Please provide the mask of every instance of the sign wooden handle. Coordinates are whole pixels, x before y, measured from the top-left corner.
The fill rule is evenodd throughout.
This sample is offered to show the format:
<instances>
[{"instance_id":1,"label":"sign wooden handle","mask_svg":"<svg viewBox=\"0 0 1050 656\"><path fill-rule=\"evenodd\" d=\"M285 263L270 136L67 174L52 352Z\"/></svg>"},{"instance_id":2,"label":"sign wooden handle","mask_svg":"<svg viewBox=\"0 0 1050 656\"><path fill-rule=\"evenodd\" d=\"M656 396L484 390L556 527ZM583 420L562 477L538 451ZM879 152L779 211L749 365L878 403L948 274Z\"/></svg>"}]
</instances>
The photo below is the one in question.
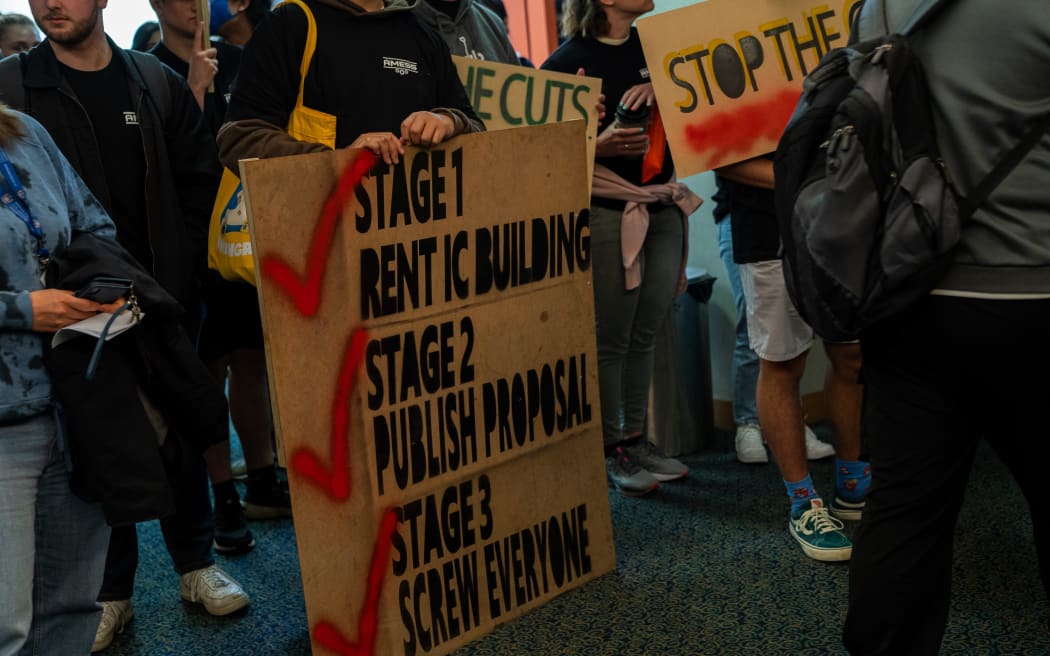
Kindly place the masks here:
<instances>
[{"instance_id":1,"label":"sign wooden handle","mask_svg":"<svg viewBox=\"0 0 1050 656\"><path fill-rule=\"evenodd\" d=\"M202 32L201 41L198 45L202 51L211 47L210 38L210 5L209 0L195 0L196 8L196 13L198 20L202 25ZM208 90L209 94L215 91L214 83L210 83Z\"/></svg>"}]
</instances>

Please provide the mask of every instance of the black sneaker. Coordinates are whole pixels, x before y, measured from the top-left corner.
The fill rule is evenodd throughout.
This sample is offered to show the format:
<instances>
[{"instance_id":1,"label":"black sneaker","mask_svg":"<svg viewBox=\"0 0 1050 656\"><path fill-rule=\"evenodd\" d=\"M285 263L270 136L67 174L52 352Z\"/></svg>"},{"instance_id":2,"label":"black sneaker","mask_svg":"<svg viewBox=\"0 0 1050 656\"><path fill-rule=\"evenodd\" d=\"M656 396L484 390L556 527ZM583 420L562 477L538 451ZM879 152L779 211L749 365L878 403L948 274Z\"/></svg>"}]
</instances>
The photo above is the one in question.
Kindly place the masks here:
<instances>
[{"instance_id":1,"label":"black sneaker","mask_svg":"<svg viewBox=\"0 0 1050 656\"><path fill-rule=\"evenodd\" d=\"M282 481L274 481L263 484L254 484L250 480L243 504L245 518L249 520L261 520L287 518L292 516L290 497L288 490L287 483Z\"/></svg>"},{"instance_id":2,"label":"black sneaker","mask_svg":"<svg viewBox=\"0 0 1050 656\"><path fill-rule=\"evenodd\" d=\"M215 525L213 547L216 552L226 554L241 554L250 551L255 545L255 540L245 521L244 512L238 500L232 499L228 501L216 504L215 513Z\"/></svg>"},{"instance_id":3,"label":"black sneaker","mask_svg":"<svg viewBox=\"0 0 1050 656\"><path fill-rule=\"evenodd\" d=\"M622 494L633 497L642 496L656 490L660 484L656 478L641 466L637 459L632 456L630 452L622 447L618 447L606 457L607 478L611 486Z\"/></svg>"}]
</instances>

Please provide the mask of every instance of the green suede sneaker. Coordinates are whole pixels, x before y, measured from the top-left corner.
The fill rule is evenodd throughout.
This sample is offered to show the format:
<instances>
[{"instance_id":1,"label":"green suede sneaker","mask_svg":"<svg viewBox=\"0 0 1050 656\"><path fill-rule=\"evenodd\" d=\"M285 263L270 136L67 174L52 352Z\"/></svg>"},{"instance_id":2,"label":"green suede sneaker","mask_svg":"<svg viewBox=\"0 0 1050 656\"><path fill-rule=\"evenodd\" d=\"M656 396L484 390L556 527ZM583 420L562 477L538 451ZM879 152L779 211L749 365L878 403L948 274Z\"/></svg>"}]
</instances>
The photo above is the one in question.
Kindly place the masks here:
<instances>
[{"instance_id":1,"label":"green suede sneaker","mask_svg":"<svg viewBox=\"0 0 1050 656\"><path fill-rule=\"evenodd\" d=\"M852 552L852 543L842 530L843 523L831 516L820 498L815 498L791 512L789 523L789 531L802 548L805 554L811 558L826 562L846 561L850 559Z\"/></svg>"}]
</instances>

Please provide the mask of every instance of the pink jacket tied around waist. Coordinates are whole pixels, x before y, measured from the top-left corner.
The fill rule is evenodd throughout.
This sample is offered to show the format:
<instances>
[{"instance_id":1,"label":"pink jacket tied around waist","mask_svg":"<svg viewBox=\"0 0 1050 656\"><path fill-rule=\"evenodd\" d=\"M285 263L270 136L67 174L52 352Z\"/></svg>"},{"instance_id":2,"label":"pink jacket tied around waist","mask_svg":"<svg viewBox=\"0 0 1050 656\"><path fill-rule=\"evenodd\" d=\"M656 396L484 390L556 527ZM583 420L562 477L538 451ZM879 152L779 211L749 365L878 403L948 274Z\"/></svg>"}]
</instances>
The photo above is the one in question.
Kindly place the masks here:
<instances>
[{"instance_id":1,"label":"pink jacket tied around waist","mask_svg":"<svg viewBox=\"0 0 1050 656\"><path fill-rule=\"evenodd\" d=\"M626 205L623 212L621 226L621 245L623 264L625 272L625 289L630 290L637 288L641 281L640 252L645 240L650 220L648 204L658 202L668 205L676 205L683 213L683 239L682 270L684 271L687 255L687 218L701 205L702 200L684 184L674 181L661 184L638 186L631 183L601 164L595 164L592 191L593 196L626 201Z\"/></svg>"}]
</instances>

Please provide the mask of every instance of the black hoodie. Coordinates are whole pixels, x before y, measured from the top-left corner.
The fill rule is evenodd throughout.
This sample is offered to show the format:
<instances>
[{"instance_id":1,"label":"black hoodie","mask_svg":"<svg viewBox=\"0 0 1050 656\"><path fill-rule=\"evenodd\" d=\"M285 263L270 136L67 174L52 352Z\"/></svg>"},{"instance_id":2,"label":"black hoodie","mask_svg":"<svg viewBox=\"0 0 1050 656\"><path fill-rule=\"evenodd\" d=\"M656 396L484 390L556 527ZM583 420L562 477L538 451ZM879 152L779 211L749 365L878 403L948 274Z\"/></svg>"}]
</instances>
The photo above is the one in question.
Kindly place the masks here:
<instances>
[{"instance_id":1,"label":"black hoodie","mask_svg":"<svg viewBox=\"0 0 1050 656\"><path fill-rule=\"evenodd\" d=\"M389 0L382 11L366 12L351 2L336 0L304 0L314 14L317 27L317 47L306 77L304 105L336 117L336 148L348 146L363 132L400 132L400 124L411 112L425 110L440 111L454 118L457 133L483 130L464 90L446 44L422 23L412 10L416 2ZM298 93L300 78L299 68L306 42L307 22L301 8L290 4L278 8L255 32L245 51L225 123L218 137L222 162L234 170L240 158L286 155L324 150L325 146L297 141L284 132Z\"/></svg>"}]
</instances>

